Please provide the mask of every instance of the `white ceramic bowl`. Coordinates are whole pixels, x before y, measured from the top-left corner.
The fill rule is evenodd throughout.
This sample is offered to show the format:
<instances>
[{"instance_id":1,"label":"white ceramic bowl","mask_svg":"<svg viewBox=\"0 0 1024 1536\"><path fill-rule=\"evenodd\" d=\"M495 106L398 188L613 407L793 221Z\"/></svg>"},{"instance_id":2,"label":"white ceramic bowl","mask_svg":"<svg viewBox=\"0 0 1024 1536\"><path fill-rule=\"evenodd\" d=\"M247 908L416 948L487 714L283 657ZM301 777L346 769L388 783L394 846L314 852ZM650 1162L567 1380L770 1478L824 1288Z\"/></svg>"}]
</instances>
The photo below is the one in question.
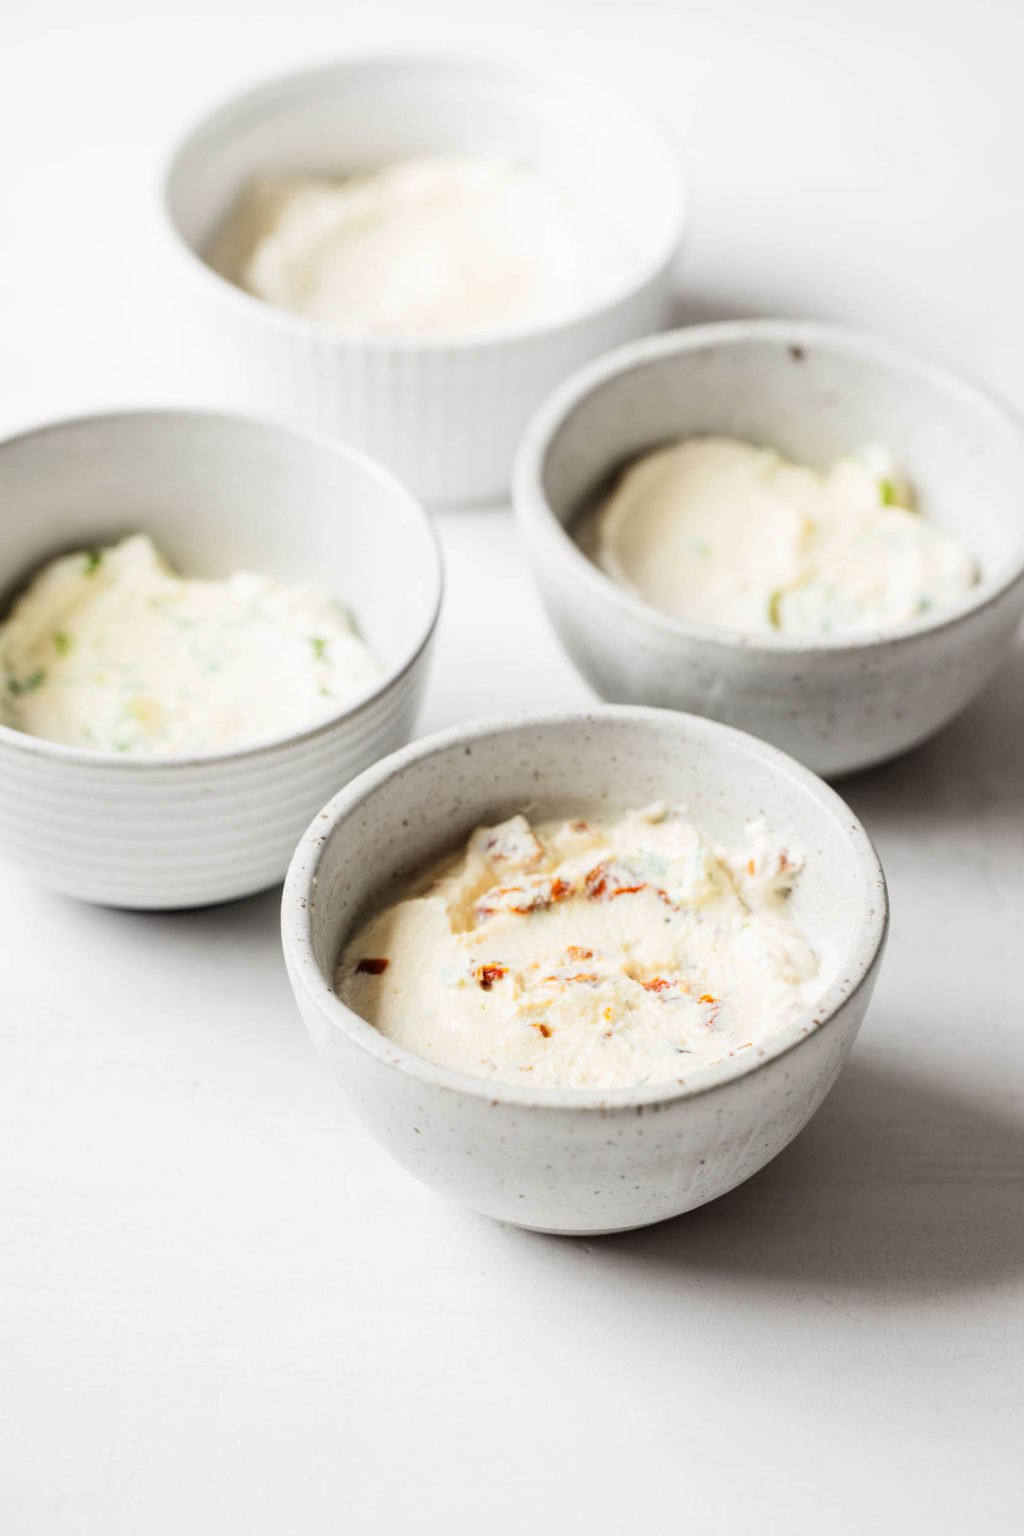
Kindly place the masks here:
<instances>
[{"instance_id":1,"label":"white ceramic bowl","mask_svg":"<svg viewBox=\"0 0 1024 1536\"><path fill-rule=\"evenodd\" d=\"M441 595L440 557L427 515L392 477L342 445L243 418L183 411L146 411L66 421L0 442L0 611L35 569L59 552L110 542L130 532L147 532L178 569L190 575L221 576L247 569L288 582L311 582L345 603L386 672L384 680L332 719L302 733L237 750L190 757L131 758L64 747L0 725L0 856L15 860L44 885L95 902L135 908L171 908L213 903L258 891L281 880L297 840L313 812L337 786L410 738Z\"/></svg>"},{"instance_id":2,"label":"white ceramic bowl","mask_svg":"<svg viewBox=\"0 0 1024 1536\"><path fill-rule=\"evenodd\" d=\"M426 56L353 59L276 80L231 101L193 128L174 155L165 181L165 207L185 278L203 382L215 375L227 397L341 435L384 462L430 503L469 503L506 494L515 445L531 412L560 380L593 356L667 324L671 275L689 207L679 159L657 128L608 90L499 63ZM539 164L627 229L637 248L636 272L607 302L532 331L461 340L350 336L267 305L222 279L202 259L213 234L244 186L260 174L294 171L335 175L359 172L411 154L479 151L504 151Z\"/></svg>"},{"instance_id":3,"label":"white ceramic bowl","mask_svg":"<svg viewBox=\"0 0 1024 1536\"><path fill-rule=\"evenodd\" d=\"M840 799L807 770L755 739L699 718L649 709L604 708L591 713L483 723L423 740L370 770L335 797L309 828L292 861L283 898L283 942L292 987L315 1045L367 1127L405 1168L433 1188L493 1217L529 1227L567 1233L611 1231L653 1223L711 1200L754 1174L797 1134L829 1092L861 1024L881 961L887 926L886 883L865 831ZM603 1091L537 1090L475 1078L429 1062L395 1045L341 1002L331 985L339 952L369 911L394 896L436 855L460 845L474 826L528 807L537 816L588 814L643 805L660 798L686 803L696 822L716 837L736 840L749 816L761 814L807 858L793 897L794 916L817 943L834 945L840 969L812 1014L781 1033L767 1050L689 1074L685 1081Z\"/></svg>"},{"instance_id":4,"label":"white ceramic bowl","mask_svg":"<svg viewBox=\"0 0 1024 1536\"><path fill-rule=\"evenodd\" d=\"M565 384L529 427L517 461L514 499L547 610L570 657L603 698L690 710L743 728L789 751L821 773L836 775L890 758L924 739L957 714L983 686L1007 651L1024 607L1024 431L1016 419L975 387L885 341L835 327L788 321L749 321L695 327L636 344L601 360ZM747 634L669 617L620 588L586 557L567 529L624 463L671 440L711 432L774 446L795 460L825 467L846 451L874 442L888 448L912 481L923 516L957 535L977 556L983 578L964 600L926 625L895 627L873 636L814 641L786 635Z\"/></svg>"}]
</instances>

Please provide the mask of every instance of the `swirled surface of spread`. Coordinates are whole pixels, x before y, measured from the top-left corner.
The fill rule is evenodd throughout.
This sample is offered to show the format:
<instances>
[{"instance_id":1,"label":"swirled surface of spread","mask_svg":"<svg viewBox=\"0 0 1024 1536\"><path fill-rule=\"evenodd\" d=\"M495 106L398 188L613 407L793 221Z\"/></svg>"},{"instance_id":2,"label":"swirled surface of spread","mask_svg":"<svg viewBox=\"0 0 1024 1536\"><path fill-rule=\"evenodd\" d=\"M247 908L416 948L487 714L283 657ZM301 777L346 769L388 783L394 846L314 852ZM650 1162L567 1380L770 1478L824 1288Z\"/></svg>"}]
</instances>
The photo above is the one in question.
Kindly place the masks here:
<instances>
[{"instance_id":1,"label":"swirled surface of spread","mask_svg":"<svg viewBox=\"0 0 1024 1536\"><path fill-rule=\"evenodd\" d=\"M208 259L214 269L247 292L273 305L350 333L453 337L518 330L558 322L609 296L628 273L633 259L627 236L540 170L500 155L413 157L346 180L310 176L270 177L257 180L245 191L213 243Z\"/></svg>"},{"instance_id":2,"label":"swirled surface of spread","mask_svg":"<svg viewBox=\"0 0 1024 1536\"><path fill-rule=\"evenodd\" d=\"M782 844L760 820L746 827L742 846L727 850L708 840L681 809L659 804L606 821L570 820L532 825L521 815L474 832L464 853L447 862L409 895L373 917L347 945L335 981L341 998L391 1040L421 1056L474 1075L539 1087L580 1088L624 1086L684 1079L689 1071L760 1051L773 1034L801 1016L828 983L829 965L791 916L788 894L802 867L799 852Z\"/></svg>"},{"instance_id":3,"label":"swirled surface of spread","mask_svg":"<svg viewBox=\"0 0 1024 1536\"><path fill-rule=\"evenodd\" d=\"M693 438L647 455L628 468L608 498L580 527L580 544L610 577L646 602L674 617L754 633L778 632L809 637L865 634L908 623L921 624L955 604L978 579L972 554L956 539L914 511L909 487L884 449L868 448L839 460L826 473L787 461L779 453L730 438Z\"/></svg>"},{"instance_id":4,"label":"swirled surface of spread","mask_svg":"<svg viewBox=\"0 0 1024 1536\"><path fill-rule=\"evenodd\" d=\"M190 754L224 750L303 730L337 713L344 704L378 680L382 671L338 604L311 587L286 587L260 575L236 574L224 580L190 580L174 573L146 535L133 535L113 547L84 550L55 559L36 576L0 627L0 721L26 733L75 747L140 755Z\"/></svg>"}]
</instances>

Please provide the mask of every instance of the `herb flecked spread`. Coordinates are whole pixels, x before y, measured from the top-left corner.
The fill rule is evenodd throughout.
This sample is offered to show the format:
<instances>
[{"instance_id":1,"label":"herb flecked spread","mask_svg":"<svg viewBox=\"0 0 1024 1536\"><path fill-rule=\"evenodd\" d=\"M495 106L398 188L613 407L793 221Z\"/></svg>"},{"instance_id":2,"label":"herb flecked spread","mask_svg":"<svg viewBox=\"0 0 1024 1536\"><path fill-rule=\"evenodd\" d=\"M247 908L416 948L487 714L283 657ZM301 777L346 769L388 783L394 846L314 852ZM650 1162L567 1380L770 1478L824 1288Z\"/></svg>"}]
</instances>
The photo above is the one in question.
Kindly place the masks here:
<instances>
[{"instance_id":1,"label":"herb flecked spread","mask_svg":"<svg viewBox=\"0 0 1024 1536\"><path fill-rule=\"evenodd\" d=\"M977 580L976 562L957 540L914 511L910 489L885 450L869 447L840 459L825 473L787 461L776 452L729 438L694 438L647 455L628 468L607 500L579 526L580 543L607 575L651 605L677 618L754 633L779 632L810 637L877 632L894 625L921 624L957 602Z\"/></svg>"},{"instance_id":2,"label":"herb flecked spread","mask_svg":"<svg viewBox=\"0 0 1024 1536\"><path fill-rule=\"evenodd\" d=\"M52 561L35 578L0 626L0 722L29 734L71 746L138 755L165 755L228 749L316 725L380 677L380 668L342 610L323 594L309 587L283 587L260 575L236 574L223 581L184 579L173 572L145 535L135 535L112 547L87 549Z\"/></svg>"}]
</instances>

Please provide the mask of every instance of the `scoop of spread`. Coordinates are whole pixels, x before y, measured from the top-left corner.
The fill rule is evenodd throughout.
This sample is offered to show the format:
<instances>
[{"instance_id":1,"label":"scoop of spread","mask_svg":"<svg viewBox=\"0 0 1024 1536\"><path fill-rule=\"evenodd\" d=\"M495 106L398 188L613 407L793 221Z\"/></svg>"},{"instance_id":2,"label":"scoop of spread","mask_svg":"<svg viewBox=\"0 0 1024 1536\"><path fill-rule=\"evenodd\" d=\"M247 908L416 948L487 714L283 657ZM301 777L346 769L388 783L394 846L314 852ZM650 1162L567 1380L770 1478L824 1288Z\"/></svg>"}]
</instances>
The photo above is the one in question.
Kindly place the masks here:
<instances>
[{"instance_id":1,"label":"scoop of spread","mask_svg":"<svg viewBox=\"0 0 1024 1536\"><path fill-rule=\"evenodd\" d=\"M341 609L312 587L284 587L258 575L236 574L223 581L185 579L173 573L146 536L136 535L111 548L82 551L54 560L39 573L0 626L0 721L28 733L72 746L137 754L183 754L225 749L307 728L326 718L379 677L379 667Z\"/></svg>"},{"instance_id":2,"label":"scoop of spread","mask_svg":"<svg viewBox=\"0 0 1024 1536\"><path fill-rule=\"evenodd\" d=\"M727 438L695 438L650 454L631 466L595 517L584 523L580 541L608 575L654 606L676 617L755 633L775 631L797 634L865 633L908 622L921 622L957 601L978 578L974 560L963 547L912 510L909 490L884 450L867 449L838 461L826 474L789 462L773 451Z\"/></svg>"},{"instance_id":3,"label":"scoop of spread","mask_svg":"<svg viewBox=\"0 0 1024 1536\"><path fill-rule=\"evenodd\" d=\"M474 1075L535 1086L567 1088L608 1087L684 1079L691 1070L759 1050L775 1032L801 1016L827 984L823 967L787 908L788 890L800 872L800 857L778 844L762 821L748 824L744 849L731 852L709 843L680 809L656 805L606 823L571 821L531 826L523 816L474 832L463 855L448 863L421 889L376 915L346 947L335 982L341 998L391 1040L421 1056Z\"/></svg>"},{"instance_id":4,"label":"scoop of spread","mask_svg":"<svg viewBox=\"0 0 1024 1536\"><path fill-rule=\"evenodd\" d=\"M210 250L210 264L230 281L271 304L354 333L455 336L526 327L564 319L612 291L628 270L630 255L626 241L588 208L577 204L557 184L533 168L497 156L437 157L403 160L366 175L343 180L297 176L260 179L247 189Z\"/></svg>"}]
</instances>

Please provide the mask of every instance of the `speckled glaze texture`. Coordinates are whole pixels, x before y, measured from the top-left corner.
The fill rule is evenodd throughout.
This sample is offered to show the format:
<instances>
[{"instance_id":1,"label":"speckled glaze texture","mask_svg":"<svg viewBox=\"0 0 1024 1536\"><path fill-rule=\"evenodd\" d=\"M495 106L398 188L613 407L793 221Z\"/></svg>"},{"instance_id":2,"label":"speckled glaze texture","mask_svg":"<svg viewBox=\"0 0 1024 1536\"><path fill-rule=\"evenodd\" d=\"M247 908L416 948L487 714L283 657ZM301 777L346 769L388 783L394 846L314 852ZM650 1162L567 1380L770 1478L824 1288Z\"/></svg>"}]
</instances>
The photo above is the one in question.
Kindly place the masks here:
<instances>
[{"instance_id":1,"label":"speckled glaze texture","mask_svg":"<svg viewBox=\"0 0 1024 1536\"><path fill-rule=\"evenodd\" d=\"M345 602L386 673L380 685L337 716L309 731L261 746L191 758L140 759L67 748L0 726L0 853L55 890L99 903L136 908L170 908L210 904L258 891L281 880L303 827L328 793L410 738L423 685L441 591L440 558L423 509L387 473L340 445L248 419L192 412L154 411L72 420L0 443L0 598L3 606L32 571L58 552L110 542L130 532L146 531L179 569L194 576L223 576L245 568L289 582L311 582Z\"/></svg>"},{"instance_id":2,"label":"speckled glaze texture","mask_svg":"<svg viewBox=\"0 0 1024 1536\"><path fill-rule=\"evenodd\" d=\"M832 1087L863 1018L883 955L887 924L886 884L870 841L846 805L813 775L769 746L714 723L673 712L612 707L585 714L484 723L424 740L378 765L341 792L314 820L292 860L282 902L283 943L291 984L313 1042L356 1114L404 1168L438 1191L501 1220L545 1231L582 1234L620 1230L664 1220L712 1200L754 1174L801 1130ZM792 899L794 915L817 942L835 944L841 967L815 1012L780 1034L769 1049L665 1083L602 1092L537 1090L474 1078L423 1060L396 1046L345 1006L332 989L336 962L344 943L370 910L392 898L438 853L461 844L473 826L527 808L538 817L606 812L659 799L680 802L711 836L734 838L747 818L760 813L805 853L806 865Z\"/></svg>"},{"instance_id":3,"label":"speckled glaze texture","mask_svg":"<svg viewBox=\"0 0 1024 1536\"><path fill-rule=\"evenodd\" d=\"M515 479L516 508L548 612L571 659L603 698L689 710L752 731L826 775L839 775L895 756L929 736L963 709L986 683L1009 647L1024 608L1024 432L1017 420L978 389L890 344L846 330L801 322L750 321L696 327L626 347L568 381L531 424L519 454ZM722 434L776 447L791 459L824 467L857 445L883 443L910 479L922 514L957 535L978 559L983 578L962 603L923 628L895 628L874 637L809 643L795 636L750 636L675 619L655 610L613 583L582 553L568 529L623 465L667 441L703 434Z\"/></svg>"},{"instance_id":4,"label":"speckled glaze texture","mask_svg":"<svg viewBox=\"0 0 1024 1536\"><path fill-rule=\"evenodd\" d=\"M425 57L352 59L273 82L237 98L196 125L171 160L164 199L182 282L183 316L205 379L216 384L218 396L341 436L374 455L431 503L472 503L505 495L515 446L530 414L560 380L598 354L667 324L672 270L688 218L688 201L680 158L651 124L607 90L503 63ZM485 150L511 154L550 169L559 180L625 224L638 249L635 276L604 303L558 324L504 337L459 340L350 337L261 303L218 277L199 256L245 183L279 169L341 176L410 155Z\"/></svg>"}]
</instances>

